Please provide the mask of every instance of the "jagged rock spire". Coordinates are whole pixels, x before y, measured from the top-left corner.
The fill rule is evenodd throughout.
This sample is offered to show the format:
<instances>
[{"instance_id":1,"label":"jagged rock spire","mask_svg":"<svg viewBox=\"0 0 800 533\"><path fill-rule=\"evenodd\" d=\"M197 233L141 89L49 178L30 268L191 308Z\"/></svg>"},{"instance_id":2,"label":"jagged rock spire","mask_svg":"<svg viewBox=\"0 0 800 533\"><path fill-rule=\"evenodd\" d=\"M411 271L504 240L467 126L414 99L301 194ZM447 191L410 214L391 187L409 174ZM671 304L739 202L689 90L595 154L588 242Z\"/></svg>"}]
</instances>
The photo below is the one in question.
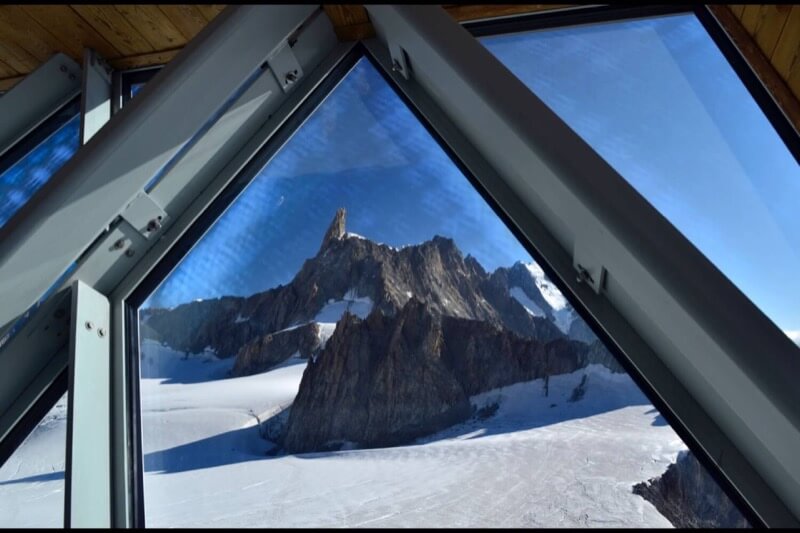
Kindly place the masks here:
<instances>
[{"instance_id":1,"label":"jagged rock spire","mask_svg":"<svg viewBox=\"0 0 800 533\"><path fill-rule=\"evenodd\" d=\"M344 238L346 234L346 208L339 208L336 212L333 220L325 234L321 246L320 251L322 251L334 240L340 240Z\"/></svg>"}]
</instances>

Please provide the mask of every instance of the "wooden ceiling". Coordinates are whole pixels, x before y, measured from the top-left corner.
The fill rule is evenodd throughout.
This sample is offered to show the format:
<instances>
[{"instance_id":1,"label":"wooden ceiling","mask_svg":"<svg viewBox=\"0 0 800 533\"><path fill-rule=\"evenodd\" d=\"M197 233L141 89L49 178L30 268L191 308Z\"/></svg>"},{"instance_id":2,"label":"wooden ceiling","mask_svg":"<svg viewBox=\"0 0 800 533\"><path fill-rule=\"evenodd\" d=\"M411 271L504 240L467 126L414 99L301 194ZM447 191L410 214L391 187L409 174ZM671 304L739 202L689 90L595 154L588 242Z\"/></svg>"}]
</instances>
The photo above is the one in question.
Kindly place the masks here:
<instances>
[{"instance_id":1,"label":"wooden ceiling","mask_svg":"<svg viewBox=\"0 0 800 533\"><path fill-rule=\"evenodd\" d=\"M94 48L116 69L126 69L163 64L167 62L210 21L221 12L225 5L4 5L0 6L0 91L8 89L56 52L63 52L80 62L84 47ZM715 5L712 9L752 66L795 125L800 131L800 5ZM363 5L323 5L341 40L354 40L373 36L374 32ZM541 4L485 5L442 5L457 21L565 8L569 5Z\"/></svg>"}]
</instances>

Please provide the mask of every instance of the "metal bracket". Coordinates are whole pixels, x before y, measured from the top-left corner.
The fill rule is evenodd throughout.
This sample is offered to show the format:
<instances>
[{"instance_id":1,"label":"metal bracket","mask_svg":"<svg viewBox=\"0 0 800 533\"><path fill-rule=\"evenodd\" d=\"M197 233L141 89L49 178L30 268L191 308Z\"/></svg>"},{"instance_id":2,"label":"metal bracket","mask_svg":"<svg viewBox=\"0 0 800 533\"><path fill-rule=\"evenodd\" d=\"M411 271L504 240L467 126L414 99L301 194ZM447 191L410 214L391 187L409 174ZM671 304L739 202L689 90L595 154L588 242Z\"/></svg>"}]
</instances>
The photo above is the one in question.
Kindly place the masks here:
<instances>
[{"instance_id":1,"label":"metal bracket","mask_svg":"<svg viewBox=\"0 0 800 533\"><path fill-rule=\"evenodd\" d=\"M291 46L286 39L282 44L267 60L267 64L273 73L283 91L287 94L295 84L303 75L303 70L299 62L294 54Z\"/></svg>"},{"instance_id":2,"label":"metal bracket","mask_svg":"<svg viewBox=\"0 0 800 533\"><path fill-rule=\"evenodd\" d=\"M81 109L81 143L85 144L107 123L111 116L111 95L112 91L111 78L112 69L96 51L86 48L84 52L83 59Z\"/></svg>"},{"instance_id":3,"label":"metal bracket","mask_svg":"<svg viewBox=\"0 0 800 533\"><path fill-rule=\"evenodd\" d=\"M606 272L605 267L601 264L596 255L589 246L581 245L577 239L574 246L573 261L573 265L577 272L577 281L580 283L585 283L591 287L598 295L602 289L605 280Z\"/></svg>"},{"instance_id":4,"label":"metal bracket","mask_svg":"<svg viewBox=\"0 0 800 533\"><path fill-rule=\"evenodd\" d=\"M143 192L139 192L135 198L128 204L121 214L122 218L132 225L141 235L148 239L159 231L168 218L167 213L147 194Z\"/></svg>"},{"instance_id":5,"label":"metal bracket","mask_svg":"<svg viewBox=\"0 0 800 533\"><path fill-rule=\"evenodd\" d=\"M72 318L70 342L70 377L68 405L68 438L66 478L65 521L67 527L110 527L110 397L108 385L108 377L110 373L110 306L106 297L80 281L76 281L73 286L72 297Z\"/></svg>"}]
</instances>

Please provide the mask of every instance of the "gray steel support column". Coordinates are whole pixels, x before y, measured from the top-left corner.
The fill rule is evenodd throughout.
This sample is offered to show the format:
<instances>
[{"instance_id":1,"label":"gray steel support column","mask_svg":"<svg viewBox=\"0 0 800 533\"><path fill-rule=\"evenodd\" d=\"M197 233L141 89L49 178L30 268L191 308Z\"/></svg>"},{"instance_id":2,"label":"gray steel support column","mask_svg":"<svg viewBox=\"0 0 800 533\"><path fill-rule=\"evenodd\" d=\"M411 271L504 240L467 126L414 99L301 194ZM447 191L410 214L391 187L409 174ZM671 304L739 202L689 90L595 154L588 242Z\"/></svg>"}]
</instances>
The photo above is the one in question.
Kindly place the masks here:
<instances>
[{"instance_id":1,"label":"gray steel support column","mask_svg":"<svg viewBox=\"0 0 800 533\"><path fill-rule=\"evenodd\" d=\"M75 61L61 53L57 53L18 83L0 99L0 157L20 139L29 133L67 102L76 96L81 88L81 68Z\"/></svg>"},{"instance_id":2,"label":"gray steel support column","mask_svg":"<svg viewBox=\"0 0 800 533\"><path fill-rule=\"evenodd\" d=\"M111 320L109 303L106 297L80 281L75 281L72 290L72 318L70 342L70 367L66 472L65 527L110 527L111 478L110 465L110 402L108 380L110 373L110 334Z\"/></svg>"},{"instance_id":3,"label":"gray steel support column","mask_svg":"<svg viewBox=\"0 0 800 533\"><path fill-rule=\"evenodd\" d=\"M193 40L158 76L158 81L145 88L148 98L137 98L119 113L98 133L89 150L80 150L39 193L36 204L31 206L16 226L0 228L0 293L4 296L0 311L0 336L15 318L24 313L109 225L147 184L190 140L243 84L259 70L273 51L283 46L286 36L296 28L315 10L315 5L277 6L254 5L230 7L220 14L210 26Z\"/></svg>"},{"instance_id":4,"label":"gray steel support column","mask_svg":"<svg viewBox=\"0 0 800 533\"><path fill-rule=\"evenodd\" d=\"M111 116L111 103L112 91L111 76L112 70L98 53L90 49L85 49L83 59L80 134L81 144L85 144L107 123Z\"/></svg>"},{"instance_id":5,"label":"gray steel support column","mask_svg":"<svg viewBox=\"0 0 800 533\"><path fill-rule=\"evenodd\" d=\"M800 372L800 355L796 346L695 248L682 235L467 31L451 20L441 8L425 6L367 6L371 18L400 73L422 87L520 199L572 262L574 270L561 276L574 278L583 269L597 282L575 285L574 292L592 314L602 317L607 306L627 323L618 326L600 322L615 341L626 327L635 332L691 397L684 400L667 386L655 389L679 413L697 404L723 432L714 435L682 418L689 431L769 525L797 525L800 514L800 398L795 381ZM657 384L661 378L642 372L647 380Z\"/></svg>"},{"instance_id":6,"label":"gray steel support column","mask_svg":"<svg viewBox=\"0 0 800 533\"><path fill-rule=\"evenodd\" d=\"M142 188L169 161L173 163L156 190L166 190L175 178L181 186L169 189L184 199L173 201L166 193L158 196L176 215L193 194L197 194L236 151L244 136L251 134L285 98L270 70L261 69L270 54L284 46L288 37L306 22L309 31L302 31L294 48L306 70L311 70L337 42L331 27L319 26L327 17L308 18L315 10L310 6L245 6L226 9L152 81L137 99L115 116L40 192L18 226L0 228L0 324L0 333L8 328L82 255L72 275L37 309L33 308L31 318L0 351L0 439L30 407L29 399L41 393L38 386L30 390L35 378L67 342L49 322L61 315L71 281L78 278L102 292L110 291L156 239L155 235L131 224L161 207L147 196L133 206L133 200L142 196ZM173 156L199 133L202 138L216 137L216 143L199 143L204 153L186 149L177 164ZM266 80L272 78L273 88L267 97L257 92L259 81L240 94L255 74ZM100 235L100 242L90 246Z\"/></svg>"}]
</instances>

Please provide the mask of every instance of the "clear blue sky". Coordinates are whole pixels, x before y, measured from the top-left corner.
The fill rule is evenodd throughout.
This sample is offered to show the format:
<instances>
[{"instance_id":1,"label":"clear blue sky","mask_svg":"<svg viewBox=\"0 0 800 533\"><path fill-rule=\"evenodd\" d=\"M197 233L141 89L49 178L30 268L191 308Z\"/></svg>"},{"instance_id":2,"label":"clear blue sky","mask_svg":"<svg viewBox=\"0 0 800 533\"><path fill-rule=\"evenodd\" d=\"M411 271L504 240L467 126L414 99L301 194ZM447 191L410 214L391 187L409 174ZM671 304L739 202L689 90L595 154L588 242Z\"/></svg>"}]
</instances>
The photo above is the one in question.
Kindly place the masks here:
<instances>
[{"instance_id":1,"label":"clear blue sky","mask_svg":"<svg viewBox=\"0 0 800 533\"><path fill-rule=\"evenodd\" d=\"M737 76L693 15L677 15L660 18L483 38L482 42L551 108L657 208L784 330L800 330L800 168Z\"/></svg>"},{"instance_id":2,"label":"clear blue sky","mask_svg":"<svg viewBox=\"0 0 800 533\"><path fill-rule=\"evenodd\" d=\"M800 330L800 251L800 173L796 163L721 54L692 15L679 15L653 19L484 38L482 42L682 231L784 330ZM189 300L231 294L251 294L290 280L306 258L313 256L336 207L348 208L349 230L391 245L418 243L440 233L453 238L465 254L473 254L488 270L530 258L395 94L367 62L362 60L316 111L156 293L148 305L170 306Z\"/></svg>"}]
</instances>

